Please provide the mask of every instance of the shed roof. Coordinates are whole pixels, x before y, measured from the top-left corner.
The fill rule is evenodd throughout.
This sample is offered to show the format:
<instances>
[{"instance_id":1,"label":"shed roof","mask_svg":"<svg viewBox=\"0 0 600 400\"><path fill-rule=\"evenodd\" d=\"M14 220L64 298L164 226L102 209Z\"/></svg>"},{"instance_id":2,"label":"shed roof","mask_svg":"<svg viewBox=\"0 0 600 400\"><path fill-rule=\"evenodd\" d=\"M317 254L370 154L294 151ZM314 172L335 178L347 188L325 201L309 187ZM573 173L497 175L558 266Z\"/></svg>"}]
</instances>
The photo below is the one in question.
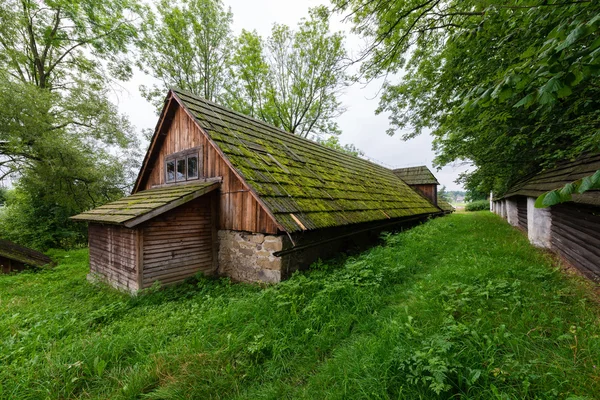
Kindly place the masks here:
<instances>
[{"instance_id":1,"label":"shed roof","mask_svg":"<svg viewBox=\"0 0 600 400\"><path fill-rule=\"evenodd\" d=\"M394 174L400 178L409 185L424 185L433 184L438 185L439 183L431 171L425 166L418 166L414 167L400 168L393 170Z\"/></svg>"},{"instance_id":2,"label":"shed roof","mask_svg":"<svg viewBox=\"0 0 600 400\"><path fill-rule=\"evenodd\" d=\"M172 185L145 190L72 217L71 218L76 220L121 225L128 227L132 227L201 196L219 187L220 183L213 181L202 181L180 185Z\"/></svg>"},{"instance_id":3,"label":"shed roof","mask_svg":"<svg viewBox=\"0 0 600 400\"><path fill-rule=\"evenodd\" d=\"M438 207L442 209L445 212L453 212L455 209L452 205L443 199L438 197Z\"/></svg>"},{"instance_id":4,"label":"shed roof","mask_svg":"<svg viewBox=\"0 0 600 400\"><path fill-rule=\"evenodd\" d=\"M560 188L567 184L587 176L593 175L596 171L600 170L600 153L594 154L587 154L573 161L564 162L553 168L529 177L516 184L503 196L504 198L519 195L533 197L537 197L542 194L549 191ZM591 190L582 194L573 194L572 201L579 203L600 206L600 190Z\"/></svg>"},{"instance_id":5,"label":"shed roof","mask_svg":"<svg viewBox=\"0 0 600 400\"><path fill-rule=\"evenodd\" d=\"M4 257L16 261L21 262L28 265L41 267L45 265L52 264L52 260L47 256L39 252L4 239L0 239L0 257Z\"/></svg>"},{"instance_id":6,"label":"shed roof","mask_svg":"<svg viewBox=\"0 0 600 400\"><path fill-rule=\"evenodd\" d=\"M175 98L191 114L249 186L263 202L279 224L288 232L316 229L439 212L438 208L422 197L404 183L389 169L351 155L331 149L218 105L184 91L172 89Z\"/></svg>"}]
</instances>

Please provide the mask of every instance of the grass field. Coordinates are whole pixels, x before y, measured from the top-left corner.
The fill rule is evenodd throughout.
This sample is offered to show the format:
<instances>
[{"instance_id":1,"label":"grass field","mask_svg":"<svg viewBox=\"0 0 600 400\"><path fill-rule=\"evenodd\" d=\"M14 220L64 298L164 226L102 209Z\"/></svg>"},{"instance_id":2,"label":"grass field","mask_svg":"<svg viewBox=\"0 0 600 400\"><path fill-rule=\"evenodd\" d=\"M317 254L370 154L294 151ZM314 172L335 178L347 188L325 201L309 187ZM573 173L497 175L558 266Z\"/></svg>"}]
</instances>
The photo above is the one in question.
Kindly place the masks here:
<instances>
[{"instance_id":1,"label":"grass field","mask_svg":"<svg viewBox=\"0 0 600 400\"><path fill-rule=\"evenodd\" d=\"M59 265L53 270L0 277L0 399L76 398L145 399L282 399L561 399L576 400L600 398L600 308L589 283L560 271L552 257L531 247L522 233L487 211L442 217L404 233L387 237L386 244L352 258L314 265L312 269L278 285L264 288L221 280L195 280L159 291L156 287L135 298L86 282L87 251L54 252Z\"/></svg>"}]
</instances>

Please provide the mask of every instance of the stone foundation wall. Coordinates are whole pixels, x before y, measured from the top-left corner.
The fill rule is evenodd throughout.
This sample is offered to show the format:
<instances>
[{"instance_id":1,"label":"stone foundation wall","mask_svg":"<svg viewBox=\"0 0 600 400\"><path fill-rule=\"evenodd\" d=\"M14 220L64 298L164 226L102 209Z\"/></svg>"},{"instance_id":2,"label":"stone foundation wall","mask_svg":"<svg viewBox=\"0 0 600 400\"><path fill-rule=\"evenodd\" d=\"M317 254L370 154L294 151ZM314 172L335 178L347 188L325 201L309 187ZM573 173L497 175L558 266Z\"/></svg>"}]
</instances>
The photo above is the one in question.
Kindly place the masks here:
<instances>
[{"instance_id":1,"label":"stone foundation wall","mask_svg":"<svg viewBox=\"0 0 600 400\"><path fill-rule=\"evenodd\" d=\"M219 246L219 275L230 277L236 281L277 283L281 281L283 277L282 270L283 265L282 258L272 254L283 249L285 237L281 236L276 236L227 230L222 230L218 232Z\"/></svg>"}]
</instances>

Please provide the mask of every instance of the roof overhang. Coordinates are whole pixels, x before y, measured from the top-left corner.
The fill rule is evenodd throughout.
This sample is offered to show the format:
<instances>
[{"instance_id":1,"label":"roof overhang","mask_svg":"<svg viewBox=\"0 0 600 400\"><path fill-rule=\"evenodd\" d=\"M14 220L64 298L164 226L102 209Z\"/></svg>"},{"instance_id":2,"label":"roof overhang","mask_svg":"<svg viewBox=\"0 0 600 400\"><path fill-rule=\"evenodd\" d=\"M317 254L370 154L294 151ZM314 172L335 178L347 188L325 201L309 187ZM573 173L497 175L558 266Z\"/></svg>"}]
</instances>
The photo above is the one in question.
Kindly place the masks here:
<instances>
[{"instance_id":1,"label":"roof overhang","mask_svg":"<svg viewBox=\"0 0 600 400\"><path fill-rule=\"evenodd\" d=\"M75 216L71 217L72 220L92 222L97 223L119 225L131 228L156 217L202 196L219 188L222 182L213 179L184 185L167 185L142 191L129 196Z\"/></svg>"}]
</instances>

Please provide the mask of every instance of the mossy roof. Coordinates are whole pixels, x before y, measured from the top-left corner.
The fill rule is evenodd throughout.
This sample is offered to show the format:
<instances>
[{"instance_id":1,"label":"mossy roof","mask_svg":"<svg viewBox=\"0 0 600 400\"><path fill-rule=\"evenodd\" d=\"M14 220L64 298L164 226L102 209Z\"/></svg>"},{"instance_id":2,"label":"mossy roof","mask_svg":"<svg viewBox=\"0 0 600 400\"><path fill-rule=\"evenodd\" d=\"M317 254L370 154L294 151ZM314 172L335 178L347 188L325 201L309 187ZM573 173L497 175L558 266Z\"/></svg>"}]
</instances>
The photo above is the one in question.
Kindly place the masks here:
<instances>
[{"instance_id":1,"label":"mossy roof","mask_svg":"<svg viewBox=\"0 0 600 400\"><path fill-rule=\"evenodd\" d=\"M50 264L52 264L52 260L47 256L39 252L4 239L0 239L0 257L6 258L23 263L28 265L40 267Z\"/></svg>"},{"instance_id":2,"label":"mossy roof","mask_svg":"<svg viewBox=\"0 0 600 400\"><path fill-rule=\"evenodd\" d=\"M176 98L196 119L198 123L223 152L232 165L259 197L280 225L288 232L316 229L441 212L438 208L422 197L402 181L389 169L359 158L320 145L312 141L284 131L265 123L235 112L181 90L172 90Z\"/></svg>"},{"instance_id":3,"label":"mossy roof","mask_svg":"<svg viewBox=\"0 0 600 400\"><path fill-rule=\"evenodd\" d=\"M212 181L197 181L199 182L190 183L183 185L174 185L150 189L142 191L72 217L70 218L74 220L111 224L122 225L128 227L132 227L192 200L219 187L220 183Z\"/></svg>"},{"instance_id":4,"label":"mossy roof","mask_svg":"<svg viewBox=\"0 0 600 400\"><path fill-rule=\"evenodd\" d=\"M573 161L567 161L560 164L556 167L531 176L523 180L510 189L503 197L519 196L537 197L542 194L552 190L561 188L567 184L587 176L593 175L596 171L600 170L600 153L594 154L587 154ZM600 190L592 190L581 194L574 194L572 197L573 202L592 205L596 206L600 206Z\"/></svg>"},{"instance_id":5,"label":"mossy roof","mask_svg":"<svg viewBox=\"0 0 600 400\"><path fill-rule=\"evenodd\" d=\"M444 211L445 212L453 212L455 209L452 205L443 199L442 199L438 197L438 207Z\"/></svg>"},{"instance_id":6,"label":"mossy roof","mask_svg":"<svg viewBox=\"0 0 600 400\"><path fill-rule=\"evenodd\" d=\"M433 184L438 185L439 183L431 171L425 166L418 166L414 167L411 167L394 169L393 172L406 183L409 185L424 185Z\"/></svg>"}]
</instances>

